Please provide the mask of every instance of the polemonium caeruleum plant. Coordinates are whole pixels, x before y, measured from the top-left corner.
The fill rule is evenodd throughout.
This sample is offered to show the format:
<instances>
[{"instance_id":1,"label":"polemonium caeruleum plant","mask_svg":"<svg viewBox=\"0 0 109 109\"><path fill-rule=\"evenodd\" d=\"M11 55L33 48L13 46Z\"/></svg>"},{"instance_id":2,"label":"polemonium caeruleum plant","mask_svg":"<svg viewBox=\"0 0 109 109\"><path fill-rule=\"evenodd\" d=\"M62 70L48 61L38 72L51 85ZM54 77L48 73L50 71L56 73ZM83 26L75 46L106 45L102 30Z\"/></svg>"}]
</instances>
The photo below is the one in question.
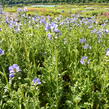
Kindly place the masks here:
<instances>
[{"instance_id":1,"label":"polemonium caeruleum plant","mask_svg":"<svg viewBox=\"0 0 109 109\"><path fill-rule=\"evenodd\" d=\"M20 9L19 17L15 19L8 17L4 19L1 25L2 31L0 31L0 37L1 43L0 48L0 93L1 97L0 108L5 109L11 108L12 109L18 108L33 109L39 109L43 108L52 109L72 109L72 106L74 109L81 108L89 109L107 108L109 107L108 82L109 81L108 74L108 61L104 61L108 59L108 49L105 53L106 48L108 48L109 37L108 36L108 22L104 22L107 24L105 27L96 23L95 17L85 18L78 15L73 15L68 17L60 16L52 19L45 16L32 15L28 15L24 10L25 9ZM98 44L98 38L103 41ZM7 87L11 88L9 91ZM33 78L37 76L39 78ZM7 70L9 66L9 71ZM15 64L12 63L19 63Z\"/></svg>"}]
</instances>

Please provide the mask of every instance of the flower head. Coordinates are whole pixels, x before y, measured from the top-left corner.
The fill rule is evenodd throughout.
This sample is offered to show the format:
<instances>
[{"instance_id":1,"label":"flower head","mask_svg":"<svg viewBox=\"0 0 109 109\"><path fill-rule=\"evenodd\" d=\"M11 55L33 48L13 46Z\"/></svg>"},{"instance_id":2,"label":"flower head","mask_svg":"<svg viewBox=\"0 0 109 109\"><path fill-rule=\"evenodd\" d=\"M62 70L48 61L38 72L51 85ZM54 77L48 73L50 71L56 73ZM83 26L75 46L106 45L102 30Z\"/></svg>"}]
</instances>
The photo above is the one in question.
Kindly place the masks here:
<instances>
[{"instance_id":1,"label":"flower head","mask_svg":"<svg viewBox=\"0 0 109 109\"><path fill-rule=\"evenodd\" d=\"M17 11L18 12L22 12L24 10L22 8L18 8Z\"/></svg>"},{"instance_id":2,"label":"flower head","mask_svg":"<svg viewBox=\"0 0 109 109\"><path fill-rule=\"evenodd\" d=\"M58 25L56 23L52 22L51 24L51 28L54 29L58 27Z\"/></svg>"},{"instance_id":3,"label":"flower head","mask_svg":"<svg viewBox=\"0 0 109 109\"><path fill-rule=\"evenodd\" d=\"M9 76L9 78L11 78L15 77L15 73L10 73Z\"/></svg>"},{"instance_id":4,"label":"flower head","mask_svg":"<svg viewBox=\"0 0 109 109\"><path fill-rule=\"evenodd\" d=\"M80 61L80 63L84 65L85 64L89 64L90 63L90 59L89 61L87 56L83 56Z\"/></svg>"},{"instance_id":5,"label":"flower head","mask_svg":"<svg viewBox=\"0 0 109 109\"><path fill-rule=\"evenodd\" d=\"M108 34L109 32L109 30L108 29L103 30L106 31L104 32Z\"/></svg>"},{"instance_id":6,"label":"flower head","mask_svg":"<svg viewBox=\"0 0 109 109\"><path fill-rule=\"evenodd\" d=\"M2 28L0 28L0 31L2 31Z\"/></svg>"},{"instance_id":7,"label":"flower head","mask_svg":"<svg viewBox=\"0 0 109 109\"><path fill-rule=\"evenodd\" d=\"M4 55L4 50L0 49L0 55Z\"/></svg>"},{"instance_id":8,"label":"flower head","mask_svg":"<svg viewBox=\"0 0 109 109\"><path fill-rule=\"evenodd\" d=\"M55 28L54 31L55 33L59 33L61 31L57 28Z\"/></svg>"},{"instance_id":9,"label":"flower head","mask_svg":"<svg viewBox=\"0 0 109 109\"><path fill-rule=\"evenodd\" d=\"M46 24L46 19L44 18L40 20L40 23Z\"/></svg>"},{"instance_id":10,"label":"flower head","mask_svg":"<svg viewBox=\"0 0 109 109\"><path fill-rule=\"evenodd\" d=\"M97 29L95 29L90 32L92 33L96 33L97 31Z\"/></svg>"},{"instance_id":11,"label":"flower head","mask_svg":"<svg viewBox=\"0 0 109 109\"><path fill-rule=\"evenodd\" d=\"M34 86L36 84L41 84L41 82L39 78L37 78L33 79Z\"/></svg>"},{"instance_id":12,"label":"flower head","mask_svg":"<svg viewBox=\"0 0 109 109\"><path fill-rule=\"evenodd\" d=\"M90 29L93 28L92 24L91 26L87 27Z\"/></svg>"},{"instance_id":13,"label":"flower head","mask_svg":"<svg viewBox=\"0 0 109 109\"><path fill-rule=\"evenodd\" d=\"M45 27L46 32L47 31L51 29L51 25L47 23Z\"/></svg>"},{"instance_id":14,"label":"flower head","mask_svg":"<svg viewBox=\"0 0 109 109\"><path fill-rule=\"evenodd\" d=\"M13 65L9 67L9 72L12 73L20 72L21 71L20 67L16 64L13 64Z\"/></svg>"},{"instance_id":15,"label":"flower head","mask_svg":"<svg viewBox=\"0 0 109 109\"><path fill-rule=\"evenodd\" d=\"M25 6L23 10L25 11L23 12L25 12L29 11L28 10L27 6L26 8Z\"/></svg>"},{"instance_id":16,"label":"flower head","mask_svg":"<svg viewBox=\"0 0 109 109\"><path fill-rule=\"evenodd\" d=\"M48 39L52 40L52 36L49 32L48 35Z\"/></svg>"}]
</instances>

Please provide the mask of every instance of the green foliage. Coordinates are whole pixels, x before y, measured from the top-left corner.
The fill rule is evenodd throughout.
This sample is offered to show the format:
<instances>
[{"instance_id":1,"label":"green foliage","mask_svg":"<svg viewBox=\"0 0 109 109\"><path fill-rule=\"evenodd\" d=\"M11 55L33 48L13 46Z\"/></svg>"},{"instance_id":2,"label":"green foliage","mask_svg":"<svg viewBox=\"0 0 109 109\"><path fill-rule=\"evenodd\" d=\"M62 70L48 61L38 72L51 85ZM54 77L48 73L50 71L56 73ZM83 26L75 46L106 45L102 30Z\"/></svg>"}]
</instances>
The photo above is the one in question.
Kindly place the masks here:
<instances>
[{"instance_id":1,"label":"green foliage","mask_svg":"<svg viewBox=\"0 0 109 109\"><path fill-rule=\"evenodd\" d=\"M84 18L78 15L73 15L69 17L64 17L60 15L59 17L53 18L41 16L33 16L29 15L25 12L20 9L19 13L16 19L8 17L8 19L1 15L0 34L0 108L3 109L72 109L72 107L75 109L109 109L109 50L107 56L106 54L109 47L109 32L108 27L109 21L104 19L99 23L96 18L92 17L88 17ZM9 77L10 71L9 67L14 64L18 64L21 70L20 72L14 69L15 77L11 78ZM46 24L51 24L52 26L54 21L58 26L59 32L54 32L53 27L47 31ZM83 65L81 62L81 58L84 56L88 56L89 62L87 59ZM40 78L41 84L34 84L33 78ZM84 48L85 44L89 44L91 46L88 48ZM85 39L86 42L80 43L81 39ZM91 15L96 15L96 12L92 12ZM48 33L52 35L52 37L48 37ZM2 55L1 49L5 51ZM55 30L57 27L55 24ZM59 12L55 14L60 14Z\"/></svg>"},{"instance_id":2,"label":"green foliage","mask_svg":"<svg viewBox=\"0 0 109 109\"><path fill-rule=\"evenodd\" d=\"M3 4L10 4L8 5L13 4L23 4L36 3L88 3L92 2L103 3L108 3L109 1L107 0L0 0Z\"/></svg>"}]
</instances>

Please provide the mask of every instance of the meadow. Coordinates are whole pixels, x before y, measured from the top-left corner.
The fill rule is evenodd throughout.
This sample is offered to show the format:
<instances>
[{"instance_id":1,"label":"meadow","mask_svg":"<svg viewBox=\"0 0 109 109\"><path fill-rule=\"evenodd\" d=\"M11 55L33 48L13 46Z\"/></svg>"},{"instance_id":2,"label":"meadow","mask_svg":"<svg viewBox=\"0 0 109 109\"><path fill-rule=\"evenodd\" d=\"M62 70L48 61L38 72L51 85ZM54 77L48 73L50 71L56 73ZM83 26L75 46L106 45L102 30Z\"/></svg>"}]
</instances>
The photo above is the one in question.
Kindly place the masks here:
<instances>
[{"instance_id":1,"label":"meadow","mask_svg":"<svg viewBox=\"0 0 109 109\"><path fill-rule=\"evenodd\" d=\"M108 109L109 107L109 24L109 10L108 5L101 4L91 5L76 5L62 5L54 7L37 7L27 6L23 8L21 7L6 7L4 10L10 13L16 13L16 16L12 16L0 15L0 109Z\"/></svg>"}]
</instances>

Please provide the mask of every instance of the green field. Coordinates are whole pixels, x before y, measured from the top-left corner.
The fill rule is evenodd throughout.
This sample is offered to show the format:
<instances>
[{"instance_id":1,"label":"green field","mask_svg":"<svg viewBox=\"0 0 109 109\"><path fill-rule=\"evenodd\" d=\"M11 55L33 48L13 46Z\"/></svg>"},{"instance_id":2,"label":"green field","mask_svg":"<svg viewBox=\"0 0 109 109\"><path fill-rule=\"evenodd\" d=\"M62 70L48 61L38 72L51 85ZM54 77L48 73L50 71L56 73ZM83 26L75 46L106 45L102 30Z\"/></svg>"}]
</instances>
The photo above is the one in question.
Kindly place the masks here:
<instances>
[{"instance_id":1,"label":"green field","mask_svg":"<svg viewBox=\"0 0 109 109\"><path fill-rule=\"evenodd\" d=\"M11 7L4 7L5 14L0 15L0 109L108 109L109 107L109 4L79 4L69 5L58 5L55 7L40 7L29 5L22 7L15 6Z\"/></svg>"},{"instance_id":2,"label":"green field","mask_svg":"<svg viewBox=\"0 0 109 109\"><path fill-rule=\"evenodd\" d=\"M33 15L33 16L37 15L46 16L56 17L60 15L65 16L63 17L68 17L72 15L70 14L80 14L82 18L83 17L90 17L95 16L98 21L99 22L103 22L101 21L108 20L109 18L109 6L108 2L106 5L106 3L102 4L98 3L94 4L95 3L86 4L82 4L81 2L81 4L65 5L57 4L59 5L36 5L38 4L34 5L30 5L18 7L18 6L9 7L5 7L4 10L5 12L9 12L9 14L17 13L17 9L20 8L21 8L21 9L26 7L28 10L27 14Z\"/></svg>"}]
</instances>

